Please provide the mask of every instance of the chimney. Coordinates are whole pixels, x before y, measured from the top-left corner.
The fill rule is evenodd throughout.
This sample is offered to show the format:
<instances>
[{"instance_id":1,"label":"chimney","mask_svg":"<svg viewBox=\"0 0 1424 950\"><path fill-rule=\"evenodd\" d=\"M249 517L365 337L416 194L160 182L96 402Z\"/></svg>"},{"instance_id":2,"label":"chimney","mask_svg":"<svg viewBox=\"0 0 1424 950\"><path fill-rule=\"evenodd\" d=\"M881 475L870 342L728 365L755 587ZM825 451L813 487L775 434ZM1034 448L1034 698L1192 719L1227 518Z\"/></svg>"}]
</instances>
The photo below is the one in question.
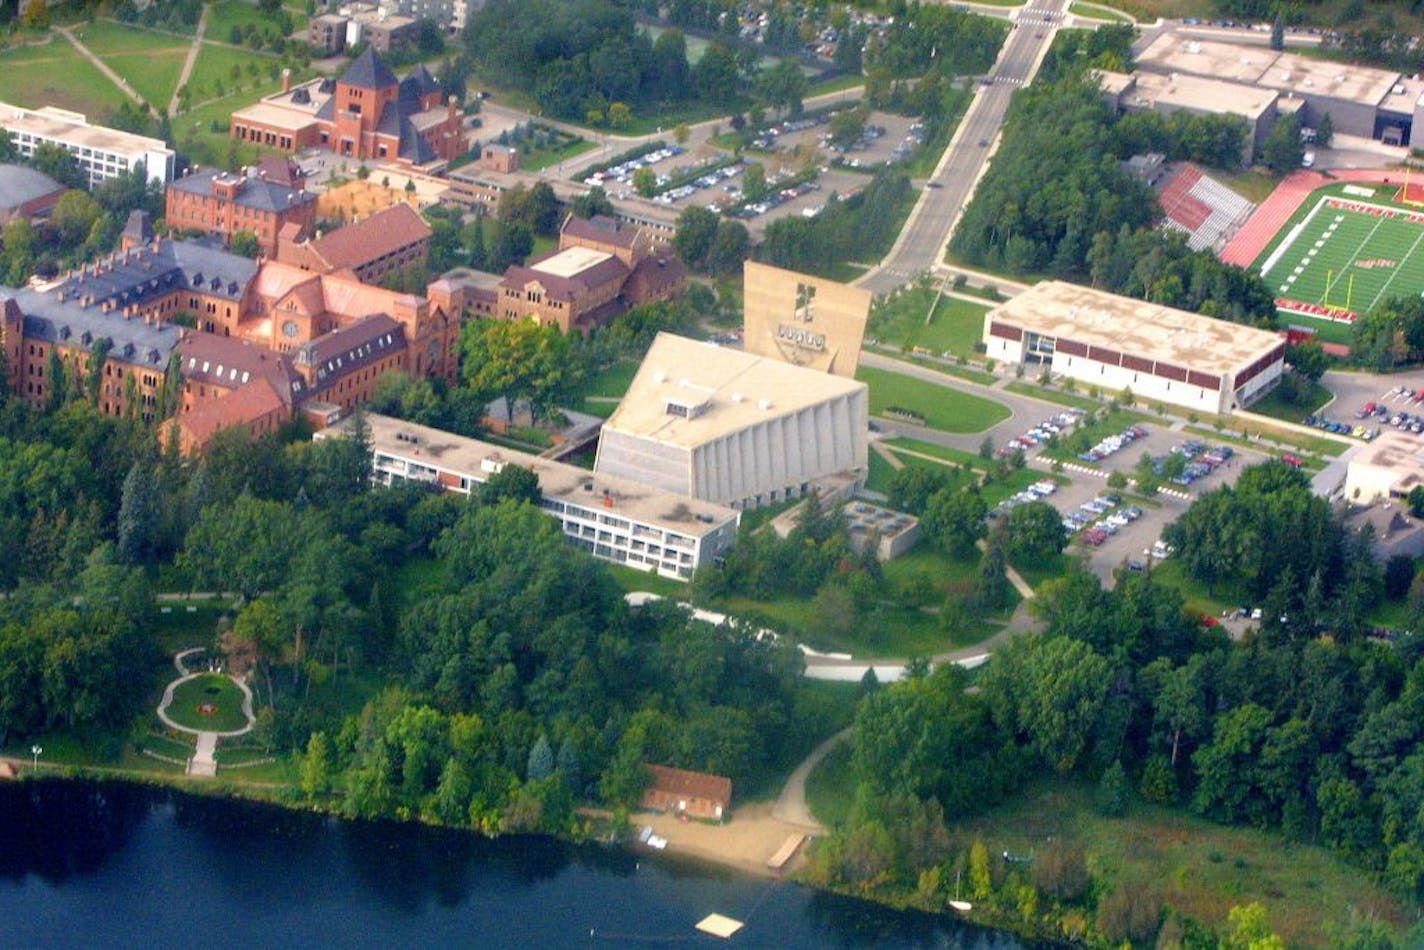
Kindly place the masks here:
<instances>
[{"instance_id":1,"label":"chimney","mask_svg":"<svg viewBox=\"0 0 1424 950\"><path fill-rule=\"evenodd\" d=\"M457 105L455 96L451 95L447 101L447 121L453 122L458 121L457 116Z\"/></svg>"},{"instance_id":2,"label":"chimney","mask_svg":"<svg viewBox=\"0 0 1424 950\"><path fill-rule=\"evenodd\" d=\"M287 93L291 91L291 68L284 68L282 71L282 92Z\"/></svg>"}]
</instances>

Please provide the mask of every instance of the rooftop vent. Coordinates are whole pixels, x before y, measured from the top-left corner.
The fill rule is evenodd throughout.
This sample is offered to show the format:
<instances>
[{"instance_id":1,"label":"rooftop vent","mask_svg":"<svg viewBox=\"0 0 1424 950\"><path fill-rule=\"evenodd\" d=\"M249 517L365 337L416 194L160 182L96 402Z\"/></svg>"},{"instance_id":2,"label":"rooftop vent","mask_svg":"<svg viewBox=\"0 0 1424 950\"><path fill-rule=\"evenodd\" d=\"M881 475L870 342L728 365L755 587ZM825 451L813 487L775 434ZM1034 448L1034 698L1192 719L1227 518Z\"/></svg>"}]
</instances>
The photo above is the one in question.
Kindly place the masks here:
<instances>
[{"instance_id":1,"label":"rooftop vent","mask_svg":"<svg viewBox=\"0 0 1424 950\"><path fill-rule=\"evenodd\" d=\"M769 410L773 408L773 402L768 399L763 399L758 402L758 408L764 411Z\"/></svg>"}]
</instances>

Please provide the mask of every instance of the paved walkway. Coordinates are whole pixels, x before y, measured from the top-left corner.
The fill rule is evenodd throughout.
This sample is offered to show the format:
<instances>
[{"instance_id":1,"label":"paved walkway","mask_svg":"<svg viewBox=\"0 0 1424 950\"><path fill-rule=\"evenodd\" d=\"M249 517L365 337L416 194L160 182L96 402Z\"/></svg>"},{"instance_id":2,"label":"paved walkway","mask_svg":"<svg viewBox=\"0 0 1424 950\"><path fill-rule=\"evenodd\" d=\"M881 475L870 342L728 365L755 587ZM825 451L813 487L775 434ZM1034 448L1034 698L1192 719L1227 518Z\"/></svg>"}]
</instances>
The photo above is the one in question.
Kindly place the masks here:
<instances>
[{"instance_id":1,"label":"paved walkway","mask_svg":"<svg viewBox=\"0 0 1424 950\"><path fill-rule=\"evenodd\" d=\"M167 116L174 117L179 114L181 100L176 92L187 84L203 44L210 9L210 5L204 3L194 38L175 86L173 94L167 107Z\"/></svg>"},{"instance_id":2,"label":"paved walkway","mask_svg":"<svg viewBox=\"0 0 1424 950\"><path fill-rule=\"evenodd\" d=\"M75 48L84 57L135 103L147 107L147 103L128 83L124 78L117 73L80 41L74 35L70 29L63 27L55 27L56 31L67 39Z\"/></svg>"},{"instance_id":3,"label":"paved walkway","mask_svg":"<svg viewBox=\"0 0 1424 950\"><path fill-rule=\"evenodd\" d=\"M817 832L824 832L824 827L814 816L807 803L805 787L808 777L831 750L851 735L853 728L847 727L823 741L796 767L783 787L772 809L772 816L781 821L804 826Z\"/></svg>"},{"instance_id":4,"label":"paved walkway","mask_svg":"<svg viewBox=\"0 0 1424 950\"><path fill-rule=\"evenodd\" d=\"M168 683L156 712L161 721L168 727L177 731L196 736L195 755L188 761L187 774L196 777L214 777L217 771L215 752L219 738L234 738L251 732L255 722L252 692L244 681L235 677L229 677L243 694L242 711L248 723L241 729L226 731L199 730L174 722L167 713L177 687L199 676L208 675L206 670L189 671L184 661L189 656L206 652L205 648L190 648L176 653L173 660L180 677Z\"/></svg>"}]
</instances>

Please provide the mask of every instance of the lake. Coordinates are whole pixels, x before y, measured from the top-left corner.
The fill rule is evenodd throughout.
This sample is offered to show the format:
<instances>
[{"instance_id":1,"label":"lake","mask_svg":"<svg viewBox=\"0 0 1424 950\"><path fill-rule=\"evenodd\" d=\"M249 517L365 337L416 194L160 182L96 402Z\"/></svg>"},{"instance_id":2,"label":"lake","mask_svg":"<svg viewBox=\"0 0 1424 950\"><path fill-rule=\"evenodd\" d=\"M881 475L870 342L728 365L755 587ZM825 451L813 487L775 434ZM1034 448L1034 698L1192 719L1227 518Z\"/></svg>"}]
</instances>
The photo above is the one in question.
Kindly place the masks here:
<instances>
[{"instance_id":1,"label":"lake","mask_svg":"<svg viewBox=\"0 0 1424 950\"><path fill-rule=\"evenodd\" d=\"M931 947L1020 950L1027 945L1012 936L969 928L950 918L906 912L671 858L532 837L486 840L474 835L407 824L348 822L261 805L116 783L46 781L0 785L0 941L10 946L159 947L175 946L390 947L447 946L498 947L643 946L673 943L743 947ZM693 924L715 911L747 922L742 933L727 943L695 933Z\"/></svg>"}]
</instances>

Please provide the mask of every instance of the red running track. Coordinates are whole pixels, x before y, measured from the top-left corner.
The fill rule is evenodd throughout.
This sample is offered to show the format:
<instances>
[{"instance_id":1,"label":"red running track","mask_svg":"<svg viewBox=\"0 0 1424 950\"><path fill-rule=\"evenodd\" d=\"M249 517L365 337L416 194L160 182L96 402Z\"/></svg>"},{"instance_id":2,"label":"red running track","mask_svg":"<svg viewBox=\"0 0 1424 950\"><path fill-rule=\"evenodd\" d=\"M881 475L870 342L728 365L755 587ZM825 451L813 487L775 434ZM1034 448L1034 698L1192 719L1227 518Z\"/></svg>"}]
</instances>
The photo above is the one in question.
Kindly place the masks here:
<instances>
[{"instance_id":1,"label":"red running track","mask_svg":"<svg viewBox=\"0 0 1424 950\"><path fill-rule=\"evenodd\" d=\"M1222 251L1219 257L1226 263L1249 267L1307 198L1312 191L1333 182L1391 183L1401 177L1400 171L1372 169L1336 170L1329 177L1319 172L1302 170L1292 173L1278 186Z\"/></svg>"}]
</instances>

